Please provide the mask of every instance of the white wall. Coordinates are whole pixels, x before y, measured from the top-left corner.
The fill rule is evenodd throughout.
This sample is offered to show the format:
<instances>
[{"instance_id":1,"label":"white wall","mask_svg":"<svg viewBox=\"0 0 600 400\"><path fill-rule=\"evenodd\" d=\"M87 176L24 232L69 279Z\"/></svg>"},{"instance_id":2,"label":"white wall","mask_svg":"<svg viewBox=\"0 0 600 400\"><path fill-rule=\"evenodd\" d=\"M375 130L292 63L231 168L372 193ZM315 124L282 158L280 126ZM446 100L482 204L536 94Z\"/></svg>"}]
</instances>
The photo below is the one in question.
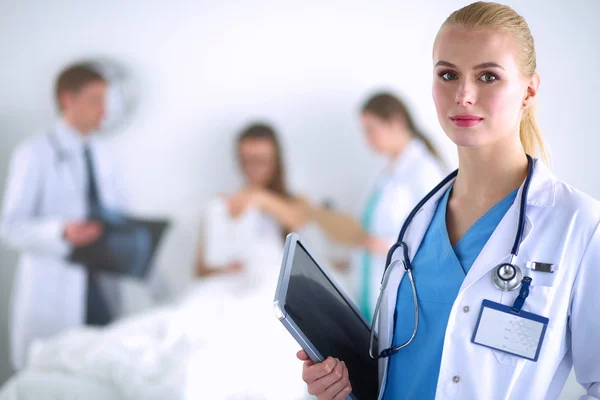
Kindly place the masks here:
<instances>
[{"instance_id":1,"label":"white wall","mask_svg":"<svg viewBox=\"0 0 600 400\"><path fill-rule=\"evenodd\" d=\"M419 121L453 165L456 159L452 147L439 128L430 93L432 41L442 20L453 10L469 2L464 0L396 1L336 1L308 0L283 2L259 0L209 2L173 1L168 4L156 1L50 2L28 0L17 2L0 1L0 158L0 191L3 187L8 155L17 142L35 130L53 123L52 82L59 68L74 59L92 55L107 55L125 62L135 70L142 82L143 98L140 110L127 131L115 137L134 205L139 212L192 216L213 193L231 190L237 181L232 153L232 137L249 118L264 117L276 124L283 136L292 187L316 201L329 196L344 210L357 211L364 187L381 163L365 149L357 121L357 109L366 94L379 87L393 88L407 99ZM542 86L540 105L540 123L554 152L554 169L561 178L600 199L598 180L596 118L600 85L600 29L596 20L600 13L599 1L532 0L525 2L507 1L527 18L536 39ZM2 248L0 252L0 383L6 376L6 314L14 254ZM193 241L181 234L180 250L191 254ZM164 261L172 268L178 262L168 258Z\"/></svg>"}]
</instances>

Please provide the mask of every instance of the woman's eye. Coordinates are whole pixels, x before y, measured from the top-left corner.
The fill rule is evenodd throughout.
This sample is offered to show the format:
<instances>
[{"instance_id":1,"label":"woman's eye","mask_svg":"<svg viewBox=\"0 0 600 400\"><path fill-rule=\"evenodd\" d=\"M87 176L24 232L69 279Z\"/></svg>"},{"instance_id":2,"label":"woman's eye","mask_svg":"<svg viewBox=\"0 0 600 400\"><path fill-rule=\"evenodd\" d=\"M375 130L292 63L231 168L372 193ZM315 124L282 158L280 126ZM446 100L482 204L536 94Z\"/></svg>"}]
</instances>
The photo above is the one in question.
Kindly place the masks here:
<instances>
[{"instance_id":1,"label":"woman's eye","mask_svg":"<svg viewBox=\"0 0 600 400\"><path fill-rule=\"evenodd\" d=\"M494 75L490 73L484 73L479 79L486 83L493 82L497 80L497 77Z\"/></svg>"},{"instance_id":2,"label":"woman's eye","mask_svg":"<svg viewBox=\"0 0 600 400\"><path fill-rule=\"evenodd\" d=\"M440 74L440 75L444 81L449 81L454 80L458 77L457 76L455 73L451 72L447 72Z\"/></svg>"}]
</instances>

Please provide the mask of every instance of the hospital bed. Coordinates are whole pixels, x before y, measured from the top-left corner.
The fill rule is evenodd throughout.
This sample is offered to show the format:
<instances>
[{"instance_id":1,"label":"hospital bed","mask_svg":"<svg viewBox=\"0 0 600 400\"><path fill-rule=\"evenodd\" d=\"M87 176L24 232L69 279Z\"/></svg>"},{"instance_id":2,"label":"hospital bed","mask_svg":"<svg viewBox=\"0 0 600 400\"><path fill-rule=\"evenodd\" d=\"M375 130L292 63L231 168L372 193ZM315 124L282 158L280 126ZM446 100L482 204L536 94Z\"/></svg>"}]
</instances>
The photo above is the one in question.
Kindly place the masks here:
<instances>
[{"instance_id":1,"label":"hospital bed","mask_svg":"<svg viewBox=\"0 0 600 400\"><path fill-rule=\"evenodd\" d=\"M168 305L135 314L118 321L105 328L82 327L49 339L35 342L31 347L26 368L10 379L0 390L0 400L58 399L175 400L199 399L222 400L301 400L307 398L306 387L301 378L302 363L294 357L298 346L273 315L272 302L282 256L281 237L276 240L263 240L252 245L256 257L250 258L244 272L236 277L217 277L195 282Z\"/></svg>"}]
</instances>

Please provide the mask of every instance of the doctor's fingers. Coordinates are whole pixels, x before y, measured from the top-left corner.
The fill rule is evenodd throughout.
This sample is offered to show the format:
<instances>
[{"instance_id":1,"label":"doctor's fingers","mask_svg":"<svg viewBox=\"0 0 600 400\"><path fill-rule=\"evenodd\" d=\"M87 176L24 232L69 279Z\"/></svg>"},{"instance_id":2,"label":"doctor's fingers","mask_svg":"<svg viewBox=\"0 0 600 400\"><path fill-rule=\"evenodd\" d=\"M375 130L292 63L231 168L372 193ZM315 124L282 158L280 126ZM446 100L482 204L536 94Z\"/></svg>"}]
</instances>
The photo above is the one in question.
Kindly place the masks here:
<instances>
[{"instance_id":1,"label":"doctor's fingers","mask_svg":"<svg viewBox=\"0 0 600 400\"><path fill-rule=\"evenodd\" d=\"M103 227L102 224L98 223L89 223L84 230L87 235L91 236L95 236L97 237L101 235L103 231Z\"/></svg>"},{"instance_id":2,"label":"doctor's fingers","mask_svg":"<svg viewBox=\"0 0 600 400\"><path fill-rule=\"evenodd\" d=\"M309 361L305 361L303 365L302 379L309 384L314 382L321 378L322 378L329 374L334 370L338 362L335 358L329 357L321 363L312 363Z\"/></svg>"},{"instance_id":3,"label":"doctor's fingers","mask_svg":"<svg viewBox=\"0 0 600 400\"><path fill-rule=\"evenodd\" d=\"M308 390L310 394L320 396L324 395L326 393L330 393L330 396L326 399L331 399L339 390L343 389L343 386L336 391L330 388L343 379L345 374L343 364L338 360L336 360L336 364L333 370L327 374L316 380L312 382L308 385Z\"/></svg>"},{"instance_id":4,"label":"doctor's fingers","mask_svg":"<svg viewBox=\"0 0 600 400\"><path fill-rule=\"evenodd\" d=\"M64 233L64 237L71 243L76 246L82 246L87 245L96 241L100 237L102 233L102 229L101 225L96 224L78 223L71 223L66 226Z\"/></svg>"},{"instance_id":5,"label":"doctor's fingers","mask_svg":"<svg viewBox=\"0 0 600 400\"><path fill-rule=\"evenodd\" d=\"M296 355L298 359L304 361L309 362L310 360L311 364L309 365L313 365L315 363L311 361L307 354L304 350L299 350Z\"/></svg>"},{"instance_id":6,"label":"doctor's fingers","mask_svg":"<svg viewBox=\"0 0 600 400\"><path fill-rule=\"evenodd\" d=\"M342 377L339 381L332 385L323 392L318 398L318 400L344 400L350 394L351 390L351 386L349 380L349 374L347 369L345 363L341 363L343 368L343 373Z\"/></svg>"},{"instance_id":7,"label":"doctor's fingers","mask_svg":"<svg viewBox=\"0 0 600 400\"><path fill-rule=\"evenodd\" d=\"M102 229L101 225L91 225L79 231L80 235L80 239L85 242L93 242L100 237L102 233Z\"/></svg>"}]
</instances>

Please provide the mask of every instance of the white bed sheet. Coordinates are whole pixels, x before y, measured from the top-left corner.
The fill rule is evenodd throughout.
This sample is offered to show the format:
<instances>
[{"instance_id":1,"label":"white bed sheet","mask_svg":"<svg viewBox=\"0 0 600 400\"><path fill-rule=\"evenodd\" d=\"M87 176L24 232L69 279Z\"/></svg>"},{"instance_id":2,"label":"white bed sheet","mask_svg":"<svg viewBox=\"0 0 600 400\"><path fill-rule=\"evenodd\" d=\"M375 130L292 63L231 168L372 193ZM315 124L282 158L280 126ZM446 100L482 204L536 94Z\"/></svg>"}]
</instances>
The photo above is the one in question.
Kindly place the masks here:
<instances>
[{"instance_id":1,"label":"white bed sheet","mask_svg":"<svg viewBox=\"0 0 600 400\"><path fill-rule=\"evenodd\" d=\"M28 367L8 383L0 400L26 400L36 398L77 399L79 384L85 394L85 384L90 383L101 390L89 389L87 399L161 400L165 399L256 400L296 400L306 398L306 389L301 379L302 363L294 358L298 346L273 314L272 302L281 260L281 241L264 241L252 247L256 255L246 266L245 272L236 278L226 277L212 279L196 284L171 305L127 318L104 329L80 328L51 339L34 343L29 356Z\"/></svg>"},{"instance_id":2,"label":"white bed sheet","mask_svg":"<svg viewBox=\"0 0 600 400\"><path fill-rule=\"evenodd\" d=\"M32 371L23 372L10 379L3 387L0 391L0 399L5 400L103 400L109 399L113 400L121 400L119 393L113 388L102 384L69 374L53 371Z\"/></svg>"}]
</instances>

